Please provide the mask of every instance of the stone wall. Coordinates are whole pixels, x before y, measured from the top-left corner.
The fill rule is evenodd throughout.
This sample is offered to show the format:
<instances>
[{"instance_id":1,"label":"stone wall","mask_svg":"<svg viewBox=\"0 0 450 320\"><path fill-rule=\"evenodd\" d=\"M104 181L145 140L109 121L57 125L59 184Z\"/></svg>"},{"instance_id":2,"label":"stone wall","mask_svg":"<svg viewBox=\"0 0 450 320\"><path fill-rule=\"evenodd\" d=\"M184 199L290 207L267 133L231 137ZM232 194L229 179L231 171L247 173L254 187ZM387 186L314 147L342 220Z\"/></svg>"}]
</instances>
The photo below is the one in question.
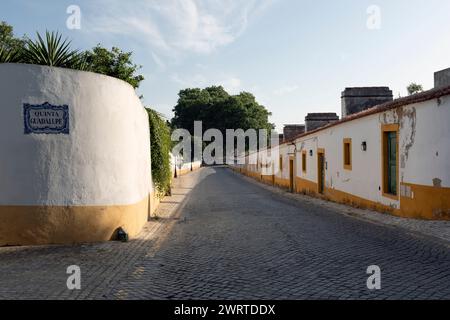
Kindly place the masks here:
<instances>
[{"instance_id":1,"label":"stone wall","mask_svg":"<svg viewBox=\"0 0 450 320\"><path fill-rule=\"evenodd\" d=\"M434 84L435 88L441 88L445 87L450 86L450 68L447 69L439 71L434 74Z\"/></svg>"},{"instance_id":2,"label":"stone wall","mask_svg":"<svg viewBox=\"0 0 450 320\"><path fill-rule=\"evenodd\" d=\"M310 113L306 116L305 120L306 128L306 132L312 131L319 128L331 123L338 121L339 119L338 115L335 113Z\"/></svg>"},{"instance_id":3,"label":"stone wall","mask_svg":"<svg viewBox=\"0 0 450 320\"><path fill-rule=\"evenodd\" d=\"M298 124L296 125L285 125L283 131L283 140L284 140L288 141L297 136L304 133L305 131L305 125L302 125Z\"/></svg>"},{"instance_id":4,"label":"stone wall","mask_svg":"<svg viewBox=\"0 0 450 320\"><path fill-rule=\"evenodd\" d=\"M370 108L393 100L393 95L391 90L387 87L358 87L354 88L346 88L342 93L341 99L342 103L342 119L348 116L362 111Z\"/></svg>"}]
</instances>

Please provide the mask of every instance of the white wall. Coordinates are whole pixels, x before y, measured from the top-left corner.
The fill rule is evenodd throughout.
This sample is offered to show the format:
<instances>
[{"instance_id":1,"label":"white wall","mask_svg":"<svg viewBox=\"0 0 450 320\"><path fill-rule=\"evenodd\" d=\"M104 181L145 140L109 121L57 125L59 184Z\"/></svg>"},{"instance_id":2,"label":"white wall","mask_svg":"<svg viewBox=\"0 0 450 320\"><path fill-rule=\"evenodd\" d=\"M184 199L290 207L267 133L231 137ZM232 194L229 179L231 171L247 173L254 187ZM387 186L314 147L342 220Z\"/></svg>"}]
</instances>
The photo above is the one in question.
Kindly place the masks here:
<instances>
[{"instance_id":1,"label":"white wall","mask_svg":"<svg viewBox=\"0 0 450 320\"><path fill-rule=\"evenodd\" d=\"M273 157L275 168L275 173L276 177L283 179L289 179L289 157L288 153L289 149L287 145L283 144L279 146L278 151L279 152L278 159L274 158ZM279 161L282 160L282 170L279 170L280 166L280 165Z\"/></svg>"},{"instance_id":2,"label":"white wall","mask_svg":"<svg viewBox=\"0 0 450 320\"><path fill-rule=\"evenodd\" d=\"M403 117L405 129L401 130L402 140L401 147L404 153L406 152L406 146L413 140L404 166L401 170L401 178L404 182L428 186L433 186L433 180L437 179L441 180L441 187L450 188L450 96L440 97L440 105L436 99L425 102L419 105L415 104L407 107L404 112L416 113L415 130L415 135L409 129L411 121L407 117Z\"/></svg>"},{"instance_id":3,"label":"white wall","mask_svg":"<svg viewBox=\"0 0 450 320\"><path fill-rule=\"evenodd\" d=\"M399 183L403 183L424 186L439 186L445 188L450 188L450 96L444 96L437 99L431 99L424 102L416 103L342 123L295 140L296 148L296 176L314 183L318 182L317 157L318 148L325 149L325 159L326 163L325 182L327 188L338 190L355 196L398 209L400 205L400 201L382 195L382 138L381 129L383 124L399 124ZM352 138L352 170L344 170L343 155L343 142L345 138ZM283 158L283 172L277 172L276 176L280 178L289 179L288 144L282 144L279 148L280 154ZM306 174L302 170L302 150L306 151L307 169ZM367 150L363 152L361 144L365 141L367 145ZM250 166L250 171L257 171ZM312 149L313 155L309 155Z\"/></svg>"},{"instance_id":4,"label":"white wall","mask_svg":"<svg viewBox=\"0 0 450 320\"><path fill-rule=\"evenodd\" d=\"M335 126L301 140L297 141L297 146L300 150L303 142L307 153L307 173L300 172L299 176L310 181L317 183L318 179L317 164L317 149L321 148L325 149L325 159L327 167L325 173L325 184L327 188L335 189L370 200L388 205L398 206L398 201L382 197L380 189L382 176L381 169L381 126L378 120L378 115L374 115ZM343 142L345 138L352 138L352 170L348 170L344 169L343 157ZM367 144L367 151L362 151L361 144L365 140ZM313 150L313 157L310 156L310 150Z\"/></svg>"},{"instance_id":5,"label":"white wall","mask_svg":"<svg viewBox=\"0 0 450 320\"><path fill-rule=\"evenodd\" d=\"M399 157L399 182L429 186L433 186L433 180L437 178L442 181L441 187L450 187L450 128L449 124L450 116L450 96L440 97L440 103L435 99L372 115L338 125L301 138L296 141L297 149L297 176L310 181L317 183L317 148L324 148L327 165L326 176L326 187L338 190L395 208L399 208L399 201L382 196L380 189L382 184L381 142L381 125L386 124L400 123ZM352 170L345 170L343 163L343 138L352 138ZM303 173L301 169L301 150L307 150L307 174ZM361 145L364 140L367 144L367 151L362 151ZM313 157L308 153L313 149Z\"/></svg>"},{"instance_id":6,"label":"white wall","mask_svg":"<svg viewBox=\"0 0 450 320\"><path fill-rule=\"evenodd\" d=\"M40 66L12 64L0 64L0 205L124 205L136 203L147 197L151 190L150 148L148 117L133 88L125 82L112 78L92 73ZM55 105L68 105L70 114L70 135L46 134L24 135L23 103L40 104L46 102Z\"/></svg>"}]
</instances>

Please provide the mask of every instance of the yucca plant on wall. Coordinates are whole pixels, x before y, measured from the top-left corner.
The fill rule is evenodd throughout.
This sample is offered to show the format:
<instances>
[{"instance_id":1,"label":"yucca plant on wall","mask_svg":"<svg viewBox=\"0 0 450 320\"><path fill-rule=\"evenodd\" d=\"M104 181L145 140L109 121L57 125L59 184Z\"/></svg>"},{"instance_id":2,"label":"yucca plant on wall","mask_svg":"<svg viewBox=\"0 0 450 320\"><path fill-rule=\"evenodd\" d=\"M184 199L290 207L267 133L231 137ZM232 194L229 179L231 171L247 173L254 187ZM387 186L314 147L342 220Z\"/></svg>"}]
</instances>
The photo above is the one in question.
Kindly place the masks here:
<instances>
[{"instance_id":1,"label":"yucca plant on wall","mask_svg":"<svg viewBox=\"0 0 450 320\"><path fill-rule=\"evenodd\" d=\"M21 54L21 62L32 64L44 65L56 67L60 67L81 70L87 70L88 68L85 59L85 55L77 50L73 50L70 48L71 42L66 39L62 41L62 36L58 33L46 31L45 39L37 32L37 40L27 39Z\"/></svg>"},{"instance_id":2,"label":"yucca plant on wall","mask_svg":"<svg viewBox=\"0 0 450 320\"><path fill-rule=\"evenodd\" d=\"M0 47L0 63L13 63L20 62L21 60L21 58L20 51L15 49L9 49L2 47Z\"/></svg>"}]
</instances>

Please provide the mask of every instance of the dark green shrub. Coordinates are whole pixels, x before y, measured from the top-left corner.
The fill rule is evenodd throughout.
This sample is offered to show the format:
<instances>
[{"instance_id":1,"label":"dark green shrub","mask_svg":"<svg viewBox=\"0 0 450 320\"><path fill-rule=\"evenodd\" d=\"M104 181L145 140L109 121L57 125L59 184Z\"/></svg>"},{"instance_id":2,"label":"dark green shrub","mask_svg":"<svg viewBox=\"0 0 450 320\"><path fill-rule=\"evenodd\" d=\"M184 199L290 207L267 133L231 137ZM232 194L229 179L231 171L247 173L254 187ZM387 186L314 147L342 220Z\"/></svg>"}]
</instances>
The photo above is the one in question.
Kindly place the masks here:
<instances>
[{"instance_id":1,"label":"dark green shrub","mask_svg":"<svg viewBox=\"0 0 450 320\"><path fill-rule=\"evenodd\" d=\"M9 49L2 47L0 47L0 63L15 63L20 62L21 58L20 55L20 51L15 49Z\"/></svg>"},{"instance_id":2,"label":"dark green shrub","mask_svg":"<svg viewBox=\"0 0 450 320\"><path fill-rule=\"evenodd\" d=\"M86 61L89 71L114 77L127 82L136 89L145 78L141 75L137 73L141 67L133 63L132 58L132 52L125 52L115 46L110 50L106 49L99 45L98 45L90 51L85 52Z\"/></svg>"},{"instance_id":3,"label":"dark green shrub","mask_svg":"<svg viewBox=\"0 0 450 320\"><path fill-rule=\"evenodd\" d=\"M160 196L164 196L170 191L171 175L170 159L171 143L171 134L170 129L166 122L160 114L154 110L150 109L146 109L149 116L151 148L151 154L152 178L158 193Z\"/></svg>"}]
</instances>

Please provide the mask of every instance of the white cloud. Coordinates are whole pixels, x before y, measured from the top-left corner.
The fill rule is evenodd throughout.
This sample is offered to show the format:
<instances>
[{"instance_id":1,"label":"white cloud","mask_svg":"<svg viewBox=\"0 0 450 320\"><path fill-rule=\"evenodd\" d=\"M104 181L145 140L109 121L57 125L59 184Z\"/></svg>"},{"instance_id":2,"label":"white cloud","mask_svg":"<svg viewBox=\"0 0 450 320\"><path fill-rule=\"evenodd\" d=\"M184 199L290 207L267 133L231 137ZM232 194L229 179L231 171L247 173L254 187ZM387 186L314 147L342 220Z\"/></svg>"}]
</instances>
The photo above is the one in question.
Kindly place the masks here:
<instances>
[{"instance_id":1,"label":"white cloud","mask_svg":"<svg viewBox=\"0 0 450 320\"><path fill-rule=\"evenodd\" d=\"M205 87L209 85L207 78L200 74L196 74L192 76L185 77L181 76L177 73L175 73L170 76L171 80L176 83L182 86L187 88L200 87L200 88Z\"/></svg>"},{"instance_id":2,"label":"white cloud","mask_svg":"<svg viewBox=\"0 0 450 320\"><path fill-rule=\"evenodd\" d=\"M186 76L181 76L177 73L175 73L170 76L171 80L179 85L184 88L192 88L194 87L203 88L214 85L219 85L223 86L225 90L231 94L238 94L241 90L242 81L238 77L232 76L220 75L213 77L206 77L201 74L197 74Z\"/></svg>"},{"instance_id":3,"label":"white cloud","mask_svg":"<svg viewBox=\"0 0 450 320\"><path fill-rule=\"evenodd\" d=\"M151 52L151 54L152 58L155 63L159 68L161 70L165 70L166 66L165 64L158 55L153 52Z\"/></svg>"},{"instance_id":4,"label":"white cloud","mask_svg":"<svg viewBox=\"0 0 450 320\"><path fill-rule=\"evenodd\" d=\"M225 46L233 42L246 30L249 19L263 12L273 0L163 0L137 0L132 2L120 0L103 0L90 3L91 10L86 11L87 30L112 34L126 35L134 40L142 42L162 55L170 56L185 52L208 54L220 47Z\"/></svg>"},{"instance_id":5,"label":"white cloud","mask_svg":"<svg viewBox=\"0 0 450 320\"><path fill-rule=\"evenodd\" d=\"M224 87L226 91L232 94L240 93L239 92L239 91L241 88L241 81L239 78L233 77L222 81Z\"/></svg>"},{"instance_id":6,"label":"white cloud","mask_svg":"<svg viewBox=\"0 0 450 320\"><path fill-rule=\"evenodd\" d=\"M298 90L299 88L299 86L297 85L292 85L290 86L286 86L276 89L274 92L275 95L280 95L280 96L289 94L294 92Z\"/></svg>"}]
</instances>

